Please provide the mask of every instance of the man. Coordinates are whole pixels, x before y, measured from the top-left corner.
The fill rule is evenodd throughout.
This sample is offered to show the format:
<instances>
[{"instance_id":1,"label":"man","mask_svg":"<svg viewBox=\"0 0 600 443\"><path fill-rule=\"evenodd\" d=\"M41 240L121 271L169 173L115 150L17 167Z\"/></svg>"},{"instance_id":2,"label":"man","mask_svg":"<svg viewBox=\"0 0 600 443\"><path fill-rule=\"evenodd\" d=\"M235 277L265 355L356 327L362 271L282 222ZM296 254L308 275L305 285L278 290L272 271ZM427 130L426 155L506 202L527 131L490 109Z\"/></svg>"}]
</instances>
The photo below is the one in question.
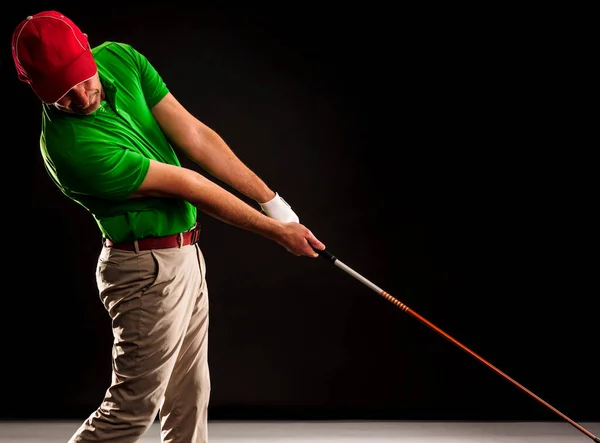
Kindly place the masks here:
<instances>
[{"instance_id":1,"label":"man","mask_svg":"<svg viewBox=\"0 0 600 443\"><path fill-rule=\"evenodd\" d=\"M202 443L207 441L207 410L209 401L210 381L207 357L208 299L204 259L198 243L200 227L196 225L197 209L219 220L272 240L296 256L316 257L326 247L300 221L290 206L239 160L219 135L195 118L177 101L146 57L127 44L108 41L92 49L85 34L68 18L57 11L44 11L23 20L13 32L12 52L19 79L29 84L42 103L41 154L50 177L65 195L88 210L95 219L104 240L96 271L99 295L111 318L114 336L112 381L99 408L90 415L70 439L71 443L107 441L118 443L138 441L159 414L163 443ZM180 166L177 153L184 154L207 172L258 203L262 212L195 171Z\"/></svg>"}]
</instances>

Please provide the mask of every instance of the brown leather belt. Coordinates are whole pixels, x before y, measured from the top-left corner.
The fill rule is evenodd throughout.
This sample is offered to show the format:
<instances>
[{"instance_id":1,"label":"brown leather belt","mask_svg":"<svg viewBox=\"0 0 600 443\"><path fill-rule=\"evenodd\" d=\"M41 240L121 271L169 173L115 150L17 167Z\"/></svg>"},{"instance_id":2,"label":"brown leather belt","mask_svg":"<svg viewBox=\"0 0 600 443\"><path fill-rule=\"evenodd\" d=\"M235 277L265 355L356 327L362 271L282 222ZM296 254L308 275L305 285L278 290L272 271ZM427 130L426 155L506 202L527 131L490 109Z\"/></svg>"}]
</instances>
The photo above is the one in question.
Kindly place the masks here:
<instances>
[{"instance_id":1,"label":"brown leather belt","mask_svg":"<svg viewBox=\"0 0 600 443\"><path fill-rule=\"evenodd\" d=\"M155 249L177 248L183 246L191 245L198 242L200 234L200 226L198 225L192 230L181 233L158 237L148 237L129 242L115 243L108 239L104 238L104 246L129 251L137 251Z\"/></svg>"}]
</instances>

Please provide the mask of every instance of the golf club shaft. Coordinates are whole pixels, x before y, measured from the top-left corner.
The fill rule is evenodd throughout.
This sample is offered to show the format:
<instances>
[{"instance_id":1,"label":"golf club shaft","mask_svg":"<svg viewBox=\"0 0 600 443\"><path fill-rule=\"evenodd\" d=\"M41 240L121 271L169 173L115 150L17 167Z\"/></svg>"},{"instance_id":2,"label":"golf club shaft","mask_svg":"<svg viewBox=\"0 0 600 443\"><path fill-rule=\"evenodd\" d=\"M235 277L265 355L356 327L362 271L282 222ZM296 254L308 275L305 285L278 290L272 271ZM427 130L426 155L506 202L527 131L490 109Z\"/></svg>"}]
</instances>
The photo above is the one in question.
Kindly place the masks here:
<instances>
[{"instance_id":1,"label":"golf club shaft","mask_svg":"<svg viewBox=\"0 0 600 443\"><path fill-rule=\"evenodd\" d=\"M494 371L558 415L567 422L597 443L600 443L600 438L595 436L590 432L558 410L503 372L439 328L379 287L351 268L342 262L326 250L315 250L320 256L349 274L386 299L427 326L435 331Z\"/></svg>"}]
</instances>

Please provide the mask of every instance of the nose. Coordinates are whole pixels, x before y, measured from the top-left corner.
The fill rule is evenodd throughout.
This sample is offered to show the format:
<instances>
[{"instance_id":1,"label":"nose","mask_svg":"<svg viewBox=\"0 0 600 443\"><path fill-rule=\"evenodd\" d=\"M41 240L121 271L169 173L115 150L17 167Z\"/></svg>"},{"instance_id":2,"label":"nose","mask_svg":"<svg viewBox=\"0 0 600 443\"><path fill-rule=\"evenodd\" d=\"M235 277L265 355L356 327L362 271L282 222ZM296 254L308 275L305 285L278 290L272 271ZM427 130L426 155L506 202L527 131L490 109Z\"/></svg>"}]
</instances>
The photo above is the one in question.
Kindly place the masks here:
<instances>
[{"instance_id":1,"label":"nose","mask_svg":"<svg viewBox=\"0 0 600 443\"><path fill-rule=\"evenodd\" d=\"M85 108L89 103L89 96L87 91L82 87L77 87L72 89L71 94L72 92L72 106L78 108Z\"/></svg>"}]
</instances>

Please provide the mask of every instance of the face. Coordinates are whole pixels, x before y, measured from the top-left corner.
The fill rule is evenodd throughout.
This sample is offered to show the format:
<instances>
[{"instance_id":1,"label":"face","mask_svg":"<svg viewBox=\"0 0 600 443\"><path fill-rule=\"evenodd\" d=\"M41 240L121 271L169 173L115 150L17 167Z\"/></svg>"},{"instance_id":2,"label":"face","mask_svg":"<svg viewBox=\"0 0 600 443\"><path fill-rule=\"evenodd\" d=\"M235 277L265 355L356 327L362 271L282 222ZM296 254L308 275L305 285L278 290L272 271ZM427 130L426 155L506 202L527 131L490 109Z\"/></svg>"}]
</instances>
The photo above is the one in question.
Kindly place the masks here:
<instances>
[{"instance_id":1,"label":"face","mask_svg":"<svg viewBox=\"0 0 600 443\"><path fill-rule=\"evenodd\" d=\"M83 115L88 115L94 112L99 108L100 104L104 97L104 94L98 73L94 77L78 84L69 90L69 92L53 105L60 110L69 113Z\"/></svg>"}]
</instances>

